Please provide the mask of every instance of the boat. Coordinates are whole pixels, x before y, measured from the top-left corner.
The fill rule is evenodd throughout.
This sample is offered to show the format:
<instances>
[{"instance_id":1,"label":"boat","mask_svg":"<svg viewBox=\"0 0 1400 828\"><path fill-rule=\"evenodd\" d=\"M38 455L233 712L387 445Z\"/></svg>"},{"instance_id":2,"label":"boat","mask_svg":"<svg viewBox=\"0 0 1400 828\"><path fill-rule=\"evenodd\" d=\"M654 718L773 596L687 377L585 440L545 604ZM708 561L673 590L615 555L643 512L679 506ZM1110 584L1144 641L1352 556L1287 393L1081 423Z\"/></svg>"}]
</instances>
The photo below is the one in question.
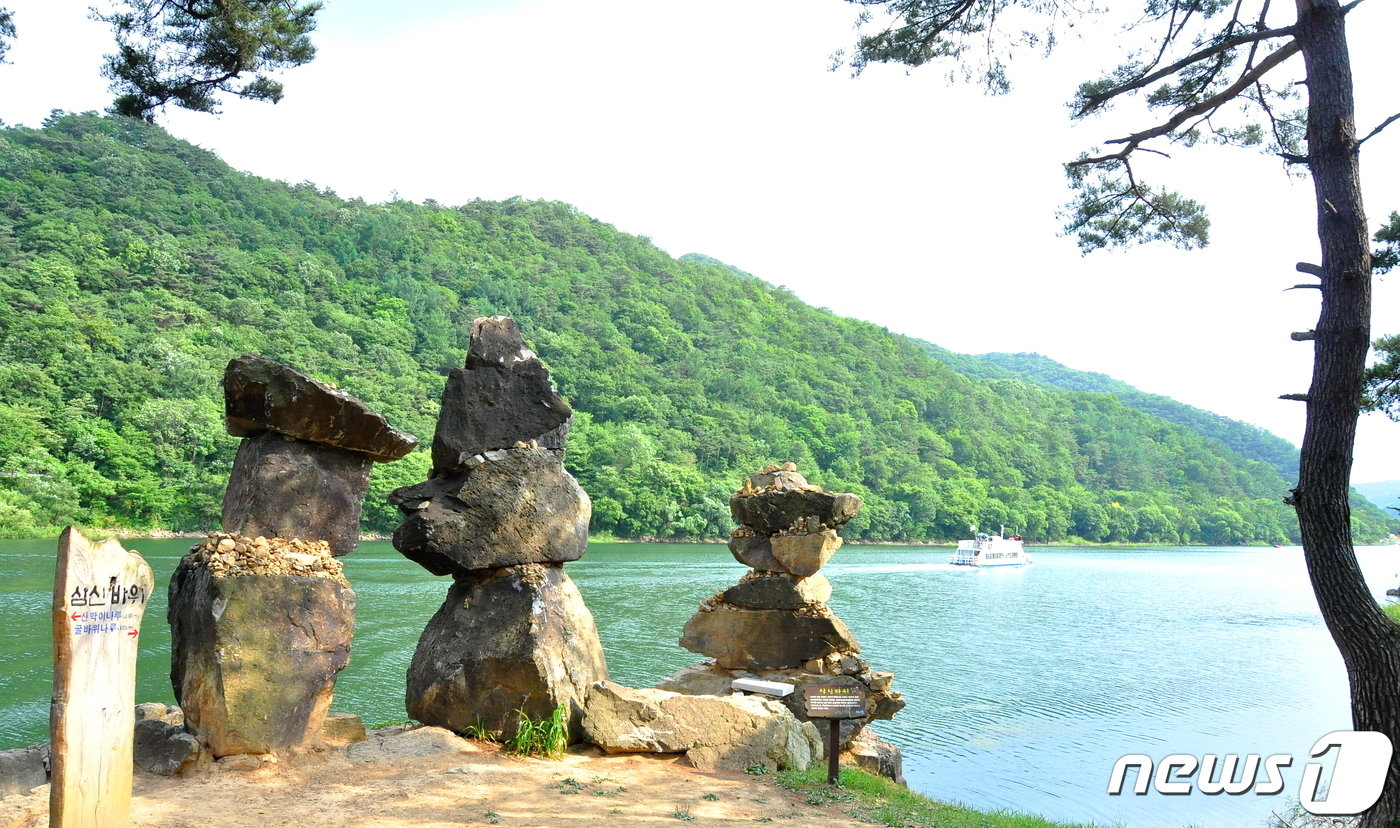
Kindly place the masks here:
<instances>
[{"instance_id":1,"label":"boat","mask_svg":"<svg viewBox=\"0 0 1400 828\"><path fill-rule=\"evenodd\" d=\"M974 539L959 541L957 549L950 557L949 563L954 565L986 568L1004 566L1023 566L1031 563L1029 555L1025 552L1022 538L1018 535L1008 538L1003 535L993 535L979 532Z\"/></svg>"}]
</instances>

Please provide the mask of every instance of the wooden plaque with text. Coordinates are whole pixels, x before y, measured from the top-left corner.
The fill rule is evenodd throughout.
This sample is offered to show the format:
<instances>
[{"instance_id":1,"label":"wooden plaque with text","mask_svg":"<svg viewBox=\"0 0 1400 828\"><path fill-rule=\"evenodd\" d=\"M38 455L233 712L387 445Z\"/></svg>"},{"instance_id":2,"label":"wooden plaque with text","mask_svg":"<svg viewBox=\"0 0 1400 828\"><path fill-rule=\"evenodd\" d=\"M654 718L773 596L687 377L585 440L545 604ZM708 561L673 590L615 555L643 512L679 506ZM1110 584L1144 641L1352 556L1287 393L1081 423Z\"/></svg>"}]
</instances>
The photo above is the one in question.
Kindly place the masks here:
<instances>
[{"instance_id":1,"label":"wooden plaque with text","mask_svg":"<svg viewBox=\"0 0 1400 828\"><path fill-rule=\"evenodd\" d=\"M136 659L140 625L154 582L151 569L139 554L125 550L114 538L93 546L72 526L60 536L53 599L54 680L50 719L52 758L50 828L123 828L129 824L132 781Z\"/></svg>"}]
</instances>

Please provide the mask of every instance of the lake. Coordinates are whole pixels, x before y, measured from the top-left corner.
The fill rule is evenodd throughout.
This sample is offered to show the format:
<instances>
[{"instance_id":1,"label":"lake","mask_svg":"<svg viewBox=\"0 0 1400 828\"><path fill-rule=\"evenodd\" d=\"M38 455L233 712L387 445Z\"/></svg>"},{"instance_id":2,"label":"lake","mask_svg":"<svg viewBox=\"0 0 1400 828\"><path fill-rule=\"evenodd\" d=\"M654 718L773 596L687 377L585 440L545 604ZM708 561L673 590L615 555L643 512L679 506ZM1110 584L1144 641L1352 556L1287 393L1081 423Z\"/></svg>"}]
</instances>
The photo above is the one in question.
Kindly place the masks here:
<instances>
[{"instance_id":1,"label":"lake","mask_svg":"<svg viewBox=\"0 0 1400 828\"><path fill-rule=\"evenodd\" d=\"M1351 727L1344 669L1317 611L1299 548L1035 548L1033 567L983 571L948 566L946 548L846 546L823 571L835 588L830 605L849 625L874 668L891 670L909 705L894 721L876 724L881 736L904 749L907 782L922 793L983 808L1008 807L1057 819L1145 828L1258 826L1297 794L1308 749L1322 734ZM597 620L614 681L642 687L699 658L675 645L682 627L702 599L736 581L745 570L721 545L592 544L585 559L567 565ZM449 586L398 555L387 542L367 542L344 561L360 604L352 660L338 682L335 709L358 713L369 726L404 719L403 680L417 637ZM46 740L51 664L48 624L55 541L0 541L0 750ZM1283 796L1108 796L1105 790L1115 760L1126 754L1293 754ZM164 586L190 540L131 540L156 571L157 587L141 642L137 700L171 702ZM1400 580L1400 557L1395 546L1357 550L1377 600Z\"/></svg>"}]
</instances>

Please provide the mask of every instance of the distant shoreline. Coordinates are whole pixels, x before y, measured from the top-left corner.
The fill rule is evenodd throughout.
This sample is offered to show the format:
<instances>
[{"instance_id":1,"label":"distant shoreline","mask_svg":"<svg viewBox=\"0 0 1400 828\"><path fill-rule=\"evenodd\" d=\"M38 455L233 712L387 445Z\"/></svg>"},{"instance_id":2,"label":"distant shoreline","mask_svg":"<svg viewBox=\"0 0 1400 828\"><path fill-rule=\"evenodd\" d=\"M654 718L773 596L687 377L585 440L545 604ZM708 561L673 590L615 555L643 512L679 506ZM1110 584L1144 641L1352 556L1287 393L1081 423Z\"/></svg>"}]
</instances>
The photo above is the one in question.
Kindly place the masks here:
<instances>
[{"instance_id":1,"label":"distant shoreline","mask_svg":"<svg viewBox=\"0 0 1400 828\"><path fill-rule=\"evenodd\" d=\"M1026 547L1062 547L1096 549L1159 547L1208 548L1214 546L1226 546L1230 548L1267 548L1272 545L1262 542L1232 545L1188 543L1126 542L1091 542L1078 539L1071 539L1052 542L1026 541ZM88 536L94 538L114 537L122 540L139 539L200 539L208 536L209 532L183 531L156 529L134 529L125 527L103 528L78 527ZM665 539L648 536L636 538L621 538L605 534L590 536L590 541L601 543L634 544L723 545L727 543L727 538L693 538ZM956 546L957 540L930 541L845 539L846 546L868 546L948 548ZM56 529L49 533L23 537L0 537L0 541L7 540L56 540L62 529ZM391 535L382 533L362 533L359 541L390 541ZM1298 548L1298 544L1284 544L1281 548ZM1384 545L1358 543L1354 542L1355 546Z\"/></svg>"}]
</instances>

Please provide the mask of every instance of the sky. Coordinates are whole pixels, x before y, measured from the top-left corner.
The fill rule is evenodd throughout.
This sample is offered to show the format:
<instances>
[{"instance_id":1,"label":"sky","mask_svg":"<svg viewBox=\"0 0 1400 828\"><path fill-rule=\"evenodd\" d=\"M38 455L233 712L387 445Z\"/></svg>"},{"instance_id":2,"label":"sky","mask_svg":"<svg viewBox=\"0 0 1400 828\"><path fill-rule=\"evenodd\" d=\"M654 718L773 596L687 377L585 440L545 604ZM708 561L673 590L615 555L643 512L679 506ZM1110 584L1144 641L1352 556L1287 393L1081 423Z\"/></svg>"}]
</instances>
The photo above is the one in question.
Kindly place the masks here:
<instances>
[{"instance_id":1,"label":"sky","mask_svg":"<svg viewBox=\"0 0 1400 828\"><path fill-rule=\"evenodd\" d=\"M946 68L871 67L860 78L829 69L833 52L853 44L856 7L838 0L406 0L327 0L314 38L320 52L313 63L281 74L288 92L280 104L227 102L218 116L170 110L159 119L173 134L216 152L236 168L289 183L309 181L347 197L460 203L517 196L562 201L677 255L699 251L790 289L807 302L963 353L1033 352L1301 440L1303 406L1277 397L1308 390L1312 346L1288 338L1316 324L1317 293L1283 289L1306 280L1292 266L1318 258L1310 182L1286 175L1280 162L1249 150L1202 146L1143 162L1144 175L1206 203L1213 221L1211 246L1195 252L1154 245L1082 255L1055 215L1069 197L1061 164L1098 144L1157 122L1132 108L1073 125L1064 106L1079 83L1115 66L1132 37L1092 22L1065 32L1053 56L1021 55L1010 66L1011 94L991 97L967 83L949 83ZM20 34L0 75L0 120L37 127L51 110L103 110L112 99L99 70L111 34L86 16L91 0L6 0ZM1400 109L1400 53L1387 48L1386 33L1400 28L1400 3L1372 0L1352 13L1350 39L1357 84L1358 129L1366 132ZM1400 204L1400 123L1368 142L1362 159L1366 204L1374 229ZM1353 481L1400 479L1400 424L1367 414L1360 425ZM1399 274L1377 280L1374 333L1400 332Z\"/></svg>"}]
</instances>

